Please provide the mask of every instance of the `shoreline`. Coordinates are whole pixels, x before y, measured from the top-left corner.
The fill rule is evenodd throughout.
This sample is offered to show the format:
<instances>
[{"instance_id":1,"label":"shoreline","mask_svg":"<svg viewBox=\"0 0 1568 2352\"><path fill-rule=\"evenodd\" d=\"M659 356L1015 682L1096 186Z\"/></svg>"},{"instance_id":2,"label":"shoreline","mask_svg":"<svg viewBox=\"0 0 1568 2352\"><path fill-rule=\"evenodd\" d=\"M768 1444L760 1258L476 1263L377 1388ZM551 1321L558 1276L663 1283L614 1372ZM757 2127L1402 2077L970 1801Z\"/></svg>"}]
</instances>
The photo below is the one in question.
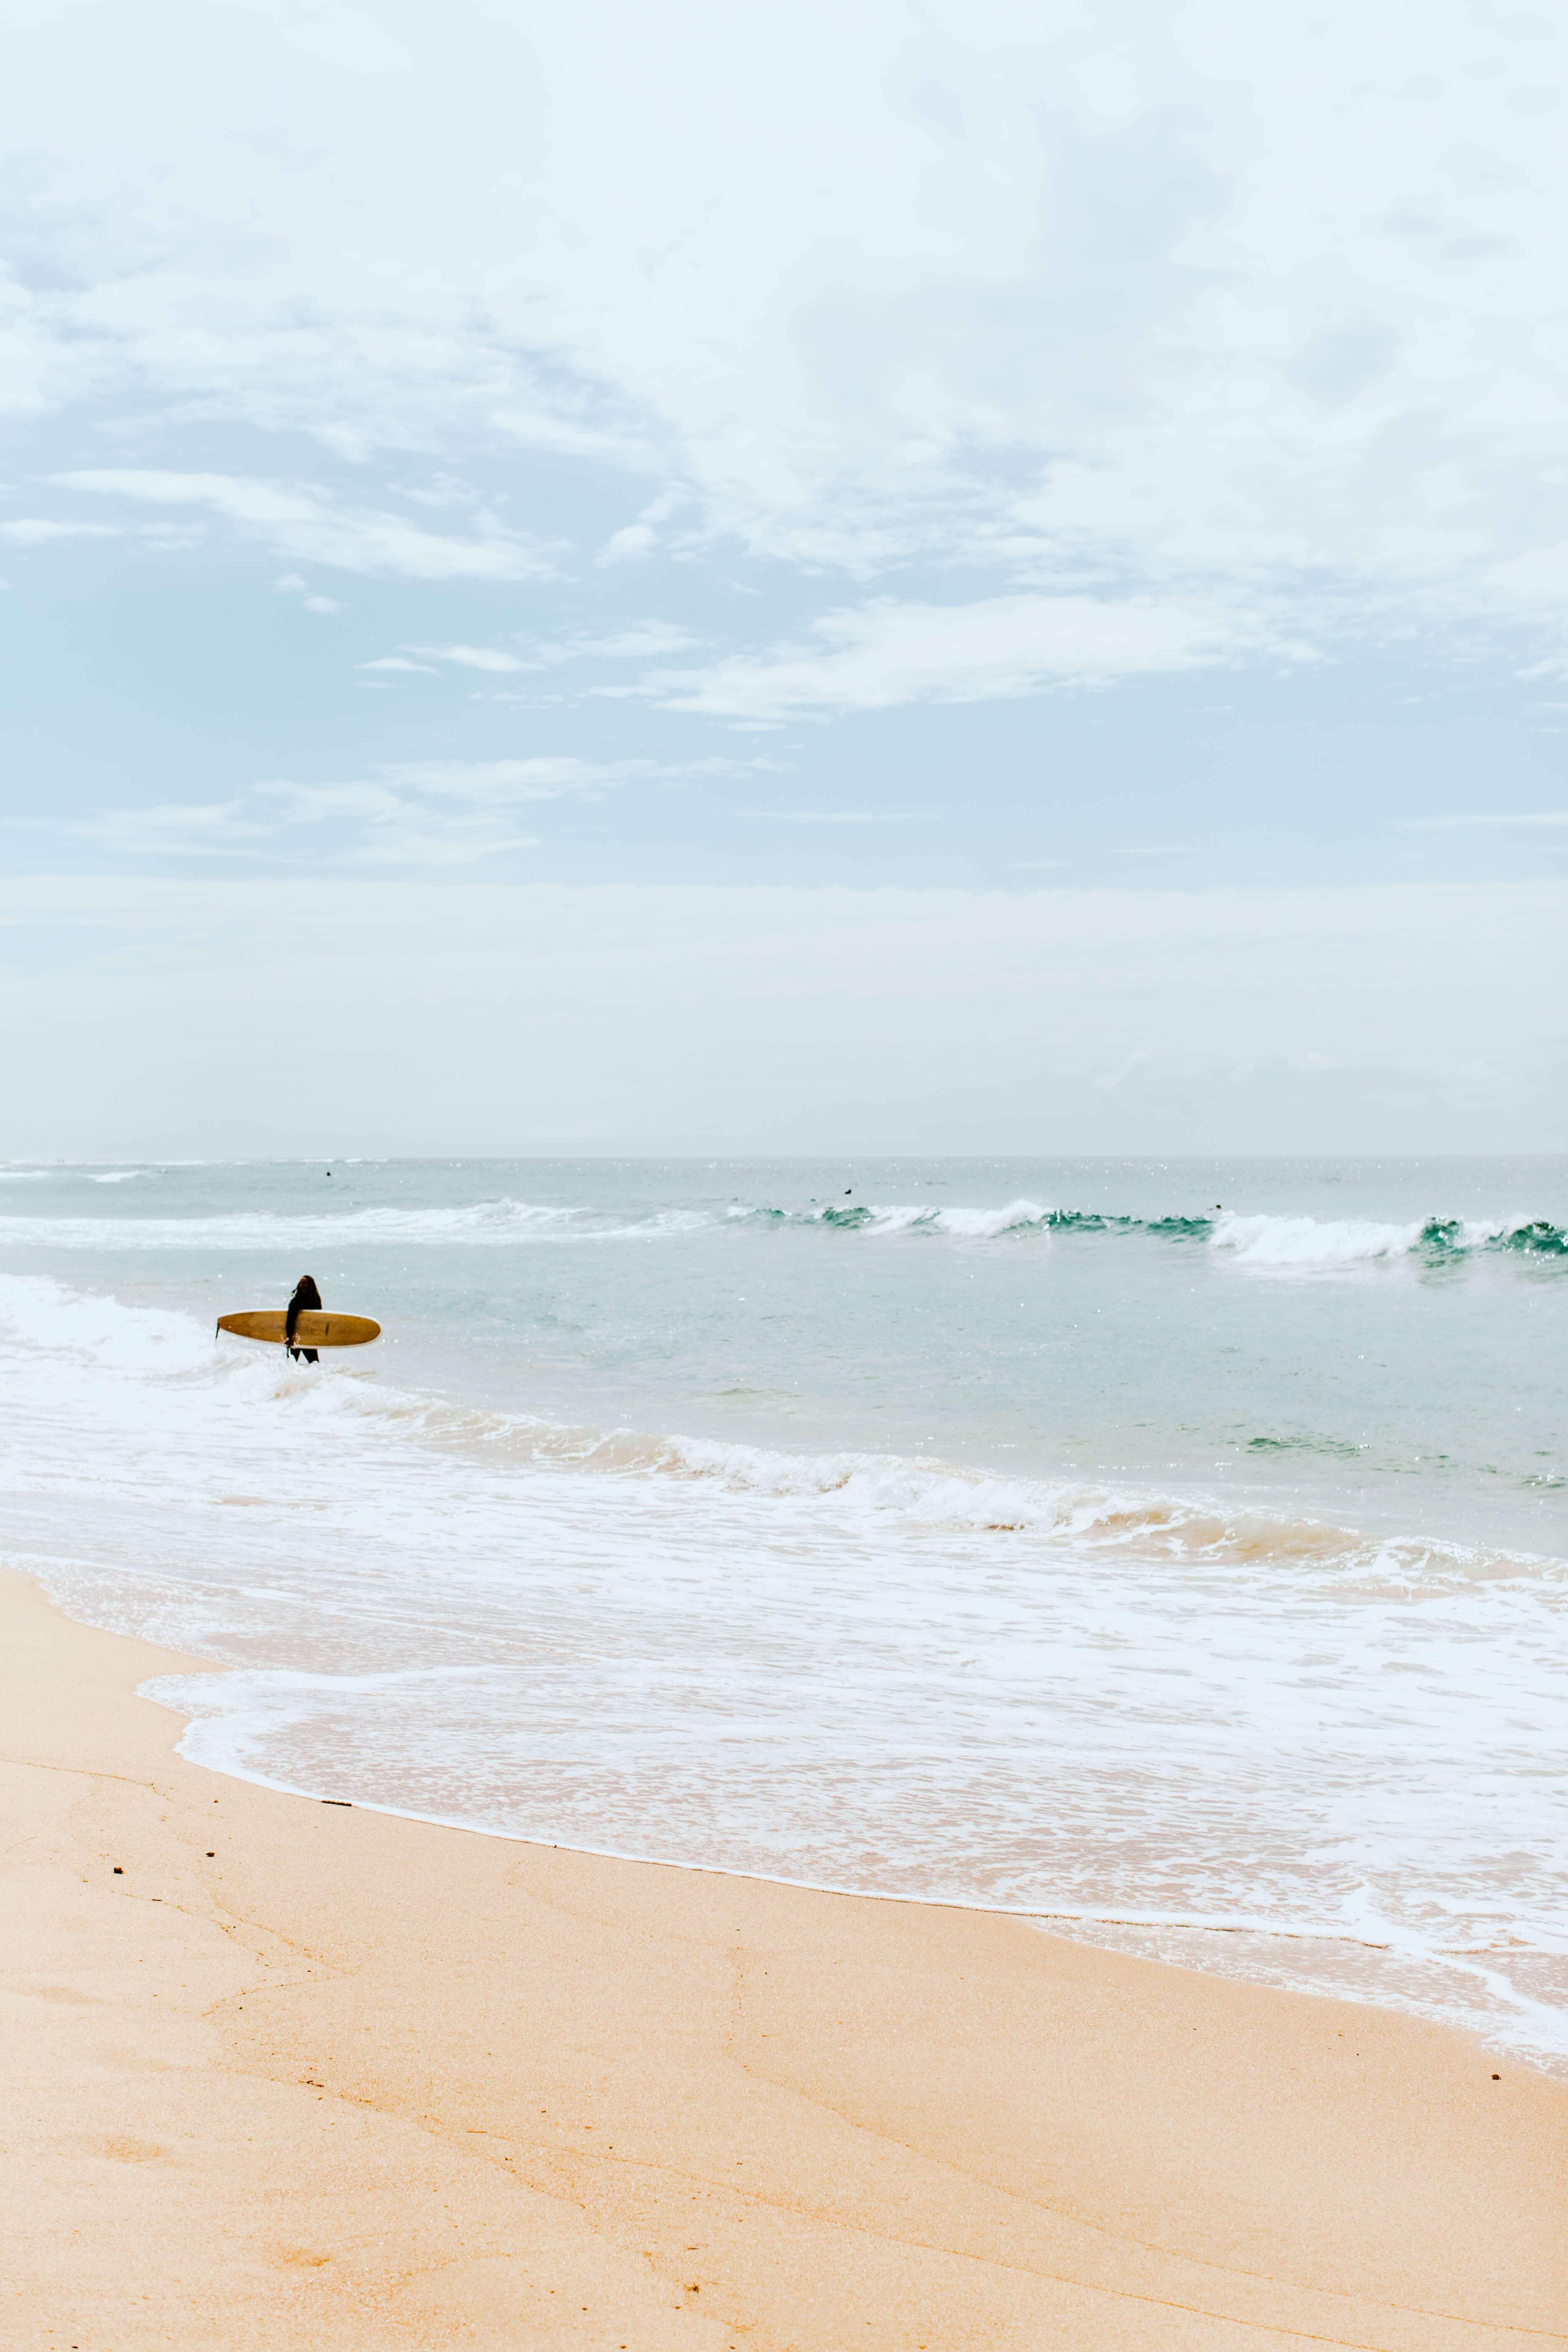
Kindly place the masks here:
<instances>
[{"instance_id":1,"label":"shoreline","mask_svg":"<svg viewBox=\"0 0 1568 2352\"><path fill-rule=\"evenodd\" d=\"M397 1821L545 1851L578 1853L587 1859L687 1873L860 1902L912 1906L923 1911L971 1914L1005 1920L1095 1949L1116 1953L1119 1947L1067 1932L1071 1925L1227 1937L1252 1935L1279 1941L1384 1953L1391 1947L1376 1939L1312 1928L1281 1927L1268 1919L1216 1921L1166 1916L1048 1910L950 1895L910 1894L895 1889L843 1886L730 1864L697 1862L569 1841L552 1841L491 1823L385 1804L367 1798L340 1799L226 1762L182 1758L205 1771L294 1801L340 1805ZM1568 2058L1546 2063L1538 2054L1516 2050L1460 2026L1449 2027L1507 2066L1521 2066L1568 2086ZM1328 1986L1305 1985L1279 1988L1445 2025L1450 2021L1425 2019L1419 2008L1391 1999L1365 1998ZM184 1669L217 1676L239 1670L220 1661L184 1661ZM1226 1979L1268 1990L1269 1979L1243 1969L1233 1974L1200 1969L1199 1974L1226 1973ZM47 1605L68 1618L71 1613L49 1593L42 1578L28 1570ZM173 1700L155 1696L143 1685L149 1702L178 1716L185 1712ZM1151 1964L1187 1969L1185 1961L1159 1959Z\"/></svg>"},{"instance_id":2,"label":"shoreline","mask_svg":"<svg viewBox=\"0 0 1568 2352\"><path fill-rule=\"evenodd\" d=\"M1151 2352L1326 2343L1407 2352L1568 2339L1568 2085L1399 2012L1249 1986L1054 1937L1021 1918L592 1855L275 1791L177 1757L183 1717L134 1692L152 1675L216 1669L64 1617L20 1571L0 1576L7 2110L14 2191L3 2326L5 2344L335 2347L461 2345L726 2352L924 2352L1046 2346Z\"/></svg>"},{"instance_id":3,"label":"shoreline","mask_svg":"<svg viewBox=\"0 0 1568 2352\"><path fill-rule=\"evenodd\" d=\"M663 1436L567 1447L555 1430L508 1426L504 1392L519 1344L468 1350L464 1386L410 1357L386 1391L282 1367L170 1307L167 1271L138 1241L133 1260L5 1285L8 1360L19 1390L8 1455L18 1557L78 1615L256 1669L167 1695L196 1716L183 1744L204 1763L489 1832L847 1891L1005 1910L1121 1953L1426 2014L1568 2079L1568 1985L1552 1928L1564 1892L1560 1790L1540 1765L1558 1743L1562 1561L1465 1556L1465 1513L1406 1511L1397 1543L1366 1538L1383 1520L1300 1496L1234 1511L1228 1473L1163 1480L1075 1496L977 1475L984 1454L810 1458L813 1433L763 1402L783 1454ZM438 1251L408 1269L407 1294L446 1298L479 1261ZM900 1314L971 1278L927 1253ZM142 1200L142 1211L236 1203L228 1181ZM1531 1294L1552 1346L1542 1417L1568 1364L1544 1294ZM416 1213L439 1221L480 1187L460 1171ZM543 1277L506 1256L509 1315ZM1433 1293L1446 1329L1474 1291ZM295 1545L310 1555L307 1574L278 1573ZM140 1269L131 1292L100 1277Z\"/></svg>"}]
</instances>

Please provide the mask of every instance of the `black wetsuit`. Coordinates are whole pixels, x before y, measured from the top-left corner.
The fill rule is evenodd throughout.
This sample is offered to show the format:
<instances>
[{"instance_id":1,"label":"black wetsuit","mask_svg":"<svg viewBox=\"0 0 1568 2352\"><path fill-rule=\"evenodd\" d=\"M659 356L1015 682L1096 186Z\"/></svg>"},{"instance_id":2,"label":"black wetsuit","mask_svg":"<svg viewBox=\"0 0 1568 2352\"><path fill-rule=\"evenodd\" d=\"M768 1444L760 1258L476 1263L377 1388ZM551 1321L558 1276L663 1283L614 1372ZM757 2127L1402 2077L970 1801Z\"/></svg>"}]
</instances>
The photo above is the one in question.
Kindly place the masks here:
<instances>
[{"instance_id":1,"label":"black wetsuit","mask_svg":"<svg viewBox=\"0 0 1568 2352\"><path fill-rule=\"evenodd\" d=\"M301 1279L289 1300L286 1316L285 1341L291 1360L298 1361L302 1355L306 1361L314 1364L319 1361L319 1351L313 1348L296 1348L293 1343L296 1326L300 1312L305 1309L321 1309L321 1302L319 1291L313 1280L308 1276Z\"/></svg>"}]
</instances>

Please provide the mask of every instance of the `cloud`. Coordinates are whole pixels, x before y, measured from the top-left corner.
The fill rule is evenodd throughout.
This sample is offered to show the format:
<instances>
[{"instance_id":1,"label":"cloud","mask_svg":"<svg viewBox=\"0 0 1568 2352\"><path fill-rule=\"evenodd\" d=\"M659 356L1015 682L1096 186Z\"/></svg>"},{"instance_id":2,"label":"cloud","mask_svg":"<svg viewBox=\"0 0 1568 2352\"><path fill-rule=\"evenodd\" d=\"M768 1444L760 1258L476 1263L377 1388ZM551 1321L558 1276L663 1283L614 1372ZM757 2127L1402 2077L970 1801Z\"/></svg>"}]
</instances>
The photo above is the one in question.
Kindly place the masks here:
<instances>
[{"instance_id":1,"label":"cloud","mask_svg":"<svg viewBox=\"0 0 1568 2352\"><path fill-rule=\"evenodd\" d=\"M571 756L479 761L416 761L380 766L368 780L325 783L272 782L257 788L254 803L275 812L279 832L300 827L336 827L348 864L361 866L460 867L539 845L537 835L519 828L516 813L522 808L569 796L591 798L651 772L648 762L595 763Z\"/></svg>"},{"instance_id":2,"label":"cloud","mask_svg":"<svg viewBox=\"0 0 1568 2352\"><path fill-rule=\"evenodd\" d=\"M455 644L443 646L415 646L411 650L437 660L483 672L497 673L517 673L531 666L517 656L503 650Z\"/></svg>"},{"instance_id":3,"label":"cloud","mask_svg":"<svg viewBox=\"0 0 1568 2352\"><path fill-rule=\"evenodd\" d=\"M546 671L581 661L607 660L631 661L667 657L689 649L700 642L692 632L676 624L655 618L635 621L607 632L552 640L518 638L517 649L461 644L408 644L402 653L355 665L361 671L430 671L432 664L442 663L481 672L500 675Z\"/></svg>"},{"instance_id":4,"label":"cloud","mask_svg":"<svg viewBox=\"0 0 1568 2352\"><path fill-rule=\"evenodd\" d=\"M1133 599L1118 602L1077 596L1012 595L952 605L883 602L830 613L815 625L808 640L758 656L733 655L700 671L654 673L638 689L667 708L766 725L794 715L875 710L910 703L988 700L1033 693L1048 685L1098 685L1113 678L1183 670L1230 660L1269 645L1259 624L1222 608Z\"/></svg>"},{"instance_id":5,"label":"cloud","mask_svg":"<svg viewBox=\"0 0 1568 2352\"><path fill-rule=\"evenodd\" d=\"M1474 828L1539 828L1554 829L1568 827L1568 810L1517 813L1482 812L1444 814L1429 817L1396 821L1408 830L1433 831Z\"/></svg>"},{"instance_id":6,"label":"cloud","mask_svg":"<svg viewBox=\"0 0 1568 2352\"><path fill-rule=\"evenodd\" d=\"M0 524L0 540L17 546L38 545L62 540L112 537L120 535L113 526L42 519L18 519Z\"/></svg>"},{"instance_id":7,"label":"cloud","mask_svg":"<svg viewBox=\"0 0 1568 2352\"><path fill-rule=\"evenodd\" d=\"M794 811L763 810L756 813L762 817L792 824L837 825L848 824L869 824L919 821L918 813L907 811Z\"/></svg>"},{"instance_id":8,"label":"cloud","mask_svg":"<svg viewBox=\"0 0 1568 2352\"><path fill-rule=\"evenodd\" d=\"M68 833L115 855L165 858L261 857L269 864L456 868L537 845L537 835L519 827L520 810L565 798L594 800L631 782L668 781L694 772L734 772L734 762L712 760L677 769L643 758L603 762L565 755L483 761L423 760L381 764L363 776L339 781L270 780L216 803L174 803L110 812L69 824Z\"/></svg>"},{"instance_id":9,"label":"cloud","mask_svg":"<svg viewBox=\"0 0 1568 2352\"><path fill-rule=\"evenodd\" d=\"M277 593L298 594L305 610L322 615L334 615L343 609L338 601L311 590L307 581L296 572L281 575L272 584Z\"/></svg>"},{"instance_id":10,"label":"cloud","mask_svg":"<svg viewBox=\"0 0 1568 2352\"><path fill-rule=\"evenodd\" d=\"M649 526L639 522L618 530L605 543L597 560L603 565L616 564L649 552L656 542L656 533Z\"/></svg>"},{"instance_id":11,"label":"cloud","mask_svg":"<svg viewBox=\"0 0 1568 2352\"><path fill-rule=\"evenodd\" d=\"M167 506L205 508L280 553L363 576L428 582L468 580L511 581L545 576L552 568L538 546L488 520L479 537L467 539L432 533L391 512L340 505L328 493L307 486L275 484L237 476L181 473L135 468L79 469L54 477L58 485L76 490Z\"/></svg>"},{"instance_id":12,"label":"cloud","mask_svg":"<svg viewBox=\"0 0 1568 2352\"><path fill-rule=\"evenodd\" d=\"M615 783L673 772L653 761L637 758L607 763L565 755L505 759L479 761L427 760L399 762L378 769L376 774L392 785L426 793L509 803L555 798L567 793L595 793Z\"/></svg>"},{"instance_id":13,"label":"cloud","mask_svg":"<svg viewBox=\"0 0 1568 2352\"><path fill-rule=\"evenodd\" d=\"M301 434L359 467L415 449L450 464L547 449L668 485L605 536L627 484L595 478L581 534L611 567L649 553L684 497L687 545L717 534L801 566L984 562L1014 586L1214 582L1288 600L1314 631L1351 599L1384 616L1556 622L1568 493L1558 476L1568 401L1554 352L1565 317L1557 231L1568 189L1561 117L1568 26L1560 16L1447 7L1421 16L1421 74L1410 71L1411 17L1217 0L1103 21L1091 11L876 3L847 13L624 9L608 48L591 13L560 9L542 22L464 0L396 32L269 7L205 11L198 39L170 0L94 15L94 88L82 88L79 6L32 10L0 100L23 235L3 314L8 397L38 413L88 401L96 418ZM527 577L543 559L503 530L416 546L382 507L324 514L230 518L272 539L331 537L345 565L405 578ZM346 103L346 58L386 53L397 68L356 75Z\"/></svg>"},{"instance_id":14,"label":"cloud","mask_svg":"<svg viewBox=\"0 0 1568 2352\"><path fill-rule=\"evenodd\" d=\"M360 76L410 73L413 62L406 48L367 14L337 2L305 18L284 19L283 34L289 45Z\"/></svg>"},{"instance_id":15,"label":"cloud","mask_svg":"<svg viewBox=\"0 0 1568 2352\"><path fill-rule=\"evenodd\" d=\"M103 811L86 820L73 822L65 828L69 834L91 842L99 849L117 854L200 858L230 856L239 850L250 851L266 839L270 828L254 815L247 816L243 802L237 798L216 803L163 803L138 808Z\"/></svg>"},{"instance_id":16,"label":"cloud","mask_svg":"<svg viewBox=\"0 0 1568 2352\"><path fill-rule=\"evenodd\" d=\"M595 658L627 660L656 658L685 651L700 642L695 633L679 625L656 617L633 622L606 633L584 635L574 639L562 641L553 650L560 660Z\"/></svg>"},{"instance_id":17,"label":"cloud","mask_svg":"<svg viewBox=\"0 0 1568 2352\"><path fill-rule=\"evenodd\" d=\"M690 493L678 488L663 494L642 509L635 523L616 530L601 549L596 560L601 566L611 566L647 555L659 541L658 527L685 503Z\"/></svg>"}]
</instances>

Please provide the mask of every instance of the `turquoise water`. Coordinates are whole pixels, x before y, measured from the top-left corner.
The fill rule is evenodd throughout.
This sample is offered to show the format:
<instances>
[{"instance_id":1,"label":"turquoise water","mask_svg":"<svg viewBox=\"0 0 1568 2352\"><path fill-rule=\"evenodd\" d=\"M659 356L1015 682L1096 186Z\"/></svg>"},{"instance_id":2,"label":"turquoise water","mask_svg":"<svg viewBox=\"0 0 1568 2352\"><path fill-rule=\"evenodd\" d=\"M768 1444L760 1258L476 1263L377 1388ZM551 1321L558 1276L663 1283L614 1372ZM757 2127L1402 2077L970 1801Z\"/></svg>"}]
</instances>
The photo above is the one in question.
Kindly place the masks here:
<instances>
[{"instance_id":1,"label":"turquoise water","mask_svg":"<svg viewBox=\"0 0 1568 2352\"><path fill-rule=\"evenodd\" d=\"M512 1410L802 1448L873 1448L1045 1475L1160 1478L1338 1512L1374 1527L1563 1552L1568 1546L1568 1162L1405 1162L346 1163L115 1171L61 1170L0 1186L0 1239L7 1262L99 1282L121 1295L216 1308L277 1301L310 1269L332 1304L376 1314L388 1325L380 1370Z\"/></svg>"},{"instance_id":2,"label":"turquoise water","mask_svg":"<svg viewBox=\"0 0 1568 2352\"><path fill-rule=\"evenodd\" d=\"M1568 2063L1568 1804L1559 1755L1568 1567L1568 1161L364 1162L0 1171L0 1340L16 1403L0 1445L7 1549L83 1613L237 1664L232 1678L178 1695L196 1713L186 1747L223 1769L511 1832L876 1891L1004 1905L1121 1948L1396 2001L1468 2024L1548 2063ZM308 1270L329 1305L378 1317L384 1340L309 1369L212 1333L217 1312L279 1302Z\"/></svg>"}]
</instances>

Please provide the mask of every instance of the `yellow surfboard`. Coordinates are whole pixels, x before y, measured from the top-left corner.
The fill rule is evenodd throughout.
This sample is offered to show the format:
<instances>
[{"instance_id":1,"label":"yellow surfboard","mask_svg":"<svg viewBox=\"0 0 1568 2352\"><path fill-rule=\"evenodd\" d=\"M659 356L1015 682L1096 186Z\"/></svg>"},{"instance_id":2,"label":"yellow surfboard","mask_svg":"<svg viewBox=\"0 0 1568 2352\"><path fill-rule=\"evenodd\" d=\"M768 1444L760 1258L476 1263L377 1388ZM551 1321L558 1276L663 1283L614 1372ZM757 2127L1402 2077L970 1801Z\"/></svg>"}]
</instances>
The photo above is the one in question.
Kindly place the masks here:
<instances>
[{"instance_id":1,"label":"yellow surfboard","mask_svg":"<svg viewBox=\"0 0 1568 2352\"><path fill-rule=\"evenodd\" d=\"M382 1326L370 1318L320 1310L303 1309L297 1318L293 1344L297 1347L326 1348L362 1345L379 1337ZM216 1329L269 1343L285 1344L286 1315L285 1309L260 1309L220 1316Z\"/></svg>"}]
</instances>

